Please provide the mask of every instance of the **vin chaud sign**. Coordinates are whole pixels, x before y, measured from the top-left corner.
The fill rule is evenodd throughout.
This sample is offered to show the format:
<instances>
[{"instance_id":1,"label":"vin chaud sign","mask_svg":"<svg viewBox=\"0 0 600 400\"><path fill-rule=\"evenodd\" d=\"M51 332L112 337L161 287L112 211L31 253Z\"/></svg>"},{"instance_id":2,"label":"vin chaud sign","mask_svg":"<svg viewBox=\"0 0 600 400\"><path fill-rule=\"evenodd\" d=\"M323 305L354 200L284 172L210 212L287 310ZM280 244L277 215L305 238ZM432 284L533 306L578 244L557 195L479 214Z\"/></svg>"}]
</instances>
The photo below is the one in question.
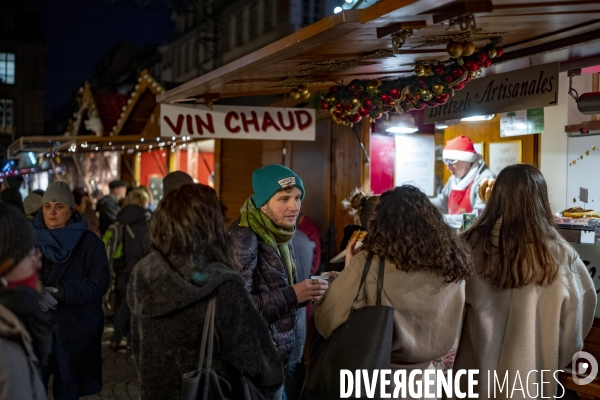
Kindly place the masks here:
<instances>
[{"instance_id":1,"label":"vin chaud sign","mask_svg":"<svg viewBox=\"0 0 600 400\"><path fill-rule=\"evenodd\" d=\"M161 115L160 124L162 137L173 137L188 136L192 138L222 138L245 139L314 141L316 134L316 113L314 109L234 106L215 106L211 109L203 106L161 104Z\"/></svg>"},{"instance_id":2,"label":"vin chaud sign","mask_svg":"<svg viewBox=\"0 0 600 400\"><path fill-rule=\"evenodd\" d=\"M556 62L477 79L473 79L464 89L455 91L455 95L449 99L447 103L436 107L425 109L425 123L465 118L471 116L485 115L557 105L558 97L559 63Z\"/></svg>"}]
</instances>

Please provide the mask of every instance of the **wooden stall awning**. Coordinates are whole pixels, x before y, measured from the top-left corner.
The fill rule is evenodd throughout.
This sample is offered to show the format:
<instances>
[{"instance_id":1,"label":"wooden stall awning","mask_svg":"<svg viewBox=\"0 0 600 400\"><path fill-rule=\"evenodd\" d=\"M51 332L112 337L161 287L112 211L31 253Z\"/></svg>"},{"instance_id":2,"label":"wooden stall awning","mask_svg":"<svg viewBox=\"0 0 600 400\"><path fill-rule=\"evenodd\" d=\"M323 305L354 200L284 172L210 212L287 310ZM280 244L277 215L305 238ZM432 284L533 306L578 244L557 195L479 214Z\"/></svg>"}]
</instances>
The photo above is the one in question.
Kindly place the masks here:
<instances>
[{"instance_id":1,"label":"wooden stall awning","mask_svg":"<svg viewBox=\"0 0 600 400\"><path fill-rule=\"evenodd\" d=\"M20 138L9 146L7 150L7 154L8 158L16 158L19 153L28 152L33 152L36 156L45 157L49 157L59 155L68 155L77 152L111 151L136 153L137 152L160 149L180 149L179 146L184 147L189 143L205 140L206 139L187 139L187 137L168 138L162 137L143 137L138 135L104 136L65 136L25 136Z\"/></svg>"},{"instance_id":2,"label":"wooden stall awning","mask_svg":"<svg viewBox=\"0 0 600 400\"><path fill-rule=\"evenodd\" d=\"M187 101L208 102L212 99L286 93L300 84L306 84L310 90L323 90L337 82L349 83L351 79L390 78L412 74L414 62L448 59L444 44L414 48L427 42L425 36L458 34L465 33L456 25L452 26L449 21L472 14L482 34L502 32L504 55L500 61L523 57L600 40L600 1L594 0L546 1L526 0L385 0L361 10L348 10L328 17L250 54L157 96L157 102L164 103ZM413 29L413 36L408 37L397 55L393 56L391 34L404 29ZM475 44L486 44L486 39L474 40Z\"/></svg>"}]
</instances>

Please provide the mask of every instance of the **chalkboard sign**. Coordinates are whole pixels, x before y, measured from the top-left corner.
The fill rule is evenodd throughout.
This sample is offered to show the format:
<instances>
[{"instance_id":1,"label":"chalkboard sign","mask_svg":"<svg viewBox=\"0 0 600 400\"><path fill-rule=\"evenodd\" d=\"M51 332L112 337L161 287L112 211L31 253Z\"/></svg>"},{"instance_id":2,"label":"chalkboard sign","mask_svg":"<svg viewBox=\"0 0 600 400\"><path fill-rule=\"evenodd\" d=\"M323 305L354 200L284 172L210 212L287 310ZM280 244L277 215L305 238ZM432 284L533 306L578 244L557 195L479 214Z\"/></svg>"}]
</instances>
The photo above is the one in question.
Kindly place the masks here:
<instances>
[{"instance_id":1,"label":"chalkboard sign","mask_svg":"<svg viewBox=\"0 0 600 400\"><path fill-rule=\"evenodd\" d=\"M404 184L410 184L418 188L428 196L434 196L435 160L435 140L434 135L396 135L395 140L396 155L395 162L395 186L400 186Z\"/></svg>"},{"instance_id":2,"label":"chalkboard sign","mask_svg":"<svg viewBox=\"0 0 600 400\"><path fill-rule=\"evenodd\" d=\"M497 175L501 170L507 166L521 163L521 141L502 141L504 142L489 143L489 168Z\"/></svg>"}]
</instances>

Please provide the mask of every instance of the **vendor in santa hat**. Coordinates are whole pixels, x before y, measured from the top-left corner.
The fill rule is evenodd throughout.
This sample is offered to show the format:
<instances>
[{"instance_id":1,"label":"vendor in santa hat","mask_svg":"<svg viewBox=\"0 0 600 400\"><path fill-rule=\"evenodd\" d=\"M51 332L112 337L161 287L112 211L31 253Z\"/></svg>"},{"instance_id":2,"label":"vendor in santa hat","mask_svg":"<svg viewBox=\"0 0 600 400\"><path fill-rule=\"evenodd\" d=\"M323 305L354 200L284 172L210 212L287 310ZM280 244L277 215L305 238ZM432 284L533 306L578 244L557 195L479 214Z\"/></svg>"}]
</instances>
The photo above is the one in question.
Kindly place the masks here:
<instances>
[{"instance_id":1,"label":"vendor in santa hat","mask_svg":"<svg viewBox=\"0 0 600 400\"><path fill-rule=\"evenodd\" d=\"M495 178L495 174L489 169L482 159L480 155L476 153L472 141L467 137L462 135L448 141L443 151L443 161L446 164L452 175L440 194L435 198L431 200L443 214L456 215L460 215L464 213L471 213L475 209L480 209L484 208L484 204L480 198L478 192L479 185L482 180L488 178Z\"/></svg>"}]
</instances>

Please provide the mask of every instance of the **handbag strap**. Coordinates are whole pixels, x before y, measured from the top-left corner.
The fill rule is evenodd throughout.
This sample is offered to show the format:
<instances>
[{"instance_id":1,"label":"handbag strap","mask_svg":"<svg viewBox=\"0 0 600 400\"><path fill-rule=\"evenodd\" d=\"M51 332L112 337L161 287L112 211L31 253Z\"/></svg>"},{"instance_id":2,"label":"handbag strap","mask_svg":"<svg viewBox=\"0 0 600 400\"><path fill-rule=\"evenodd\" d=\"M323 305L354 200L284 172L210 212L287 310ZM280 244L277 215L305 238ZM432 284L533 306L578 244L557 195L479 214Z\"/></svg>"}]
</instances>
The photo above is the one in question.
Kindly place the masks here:
<instances>
[{"instance_id":1,"label":"handbag strap","mask_svg":"<svg viewBox=\"0 0 600 400\"><path fill-rule=\"evenodd\" d=\"M379 267L377 285L377 296L376 305L379 306L381 305L381 294L383 286L384 276L385 264L385 260L384 258L380 258L380 262Z\"/></svg>"},{"instance_id":2,"label":"handbag strap","mask_svg":"<svg viewBox=\"0 0 600 400\"><path fill-rule=\"evenodd\" d=\"M216 298L213 296L209 301L205 318L201 343L200 348L200 355L199 359L198 370L203 368L205 356L207 351L207 340L208 343L207 368L210 368L211 363L212 359L212 350L214 330L214 313Z\"/></svg>"},{"instance_id":3,"label":"handbag strap","mask_svg":"<svg viewBox=\"0 0 600 400\"><path fill-rule=\"evenodd\" d=\"M379 306L381 305L381 294L383 287L384 278L385 262L385 258L380 258L379 269L378 273L377 286L377 294L376 305ZM361 279L359 286L358 291L353 303L352 310L355 310L361 290L368 274L372 262L372 258L369 258L366 263L362 274Z\"/></svg>"},{"instance_id":4,"label":"handbag strap","mask_svg":"<svg viewBox=\"0 0 600 400\"><path fill-rule=\"evenodd\" d=\"M366 262L361 279L359 286L358 291L353 303L352 310L356 309L356 305L363 285L365 281L372 262L372 258L368 258Z\"/></svg>"},{"instance_id":5,"label":"handbag strap","mask_svg":"<svg viewBox=\"0 0 600 400\"><path fill-rule=\"evenodd\" d=\"M212 296L209 301L203 329L203 334L201 343L200 354L198 369L199 371L203 368L205 352L207 352L206 365L206 370L210 372L212 361L213 343L216 296ZM210 377L210 373L205 374L205 384L202 399L208 399L208 393Z\"/></svg>"}]
</instances>

